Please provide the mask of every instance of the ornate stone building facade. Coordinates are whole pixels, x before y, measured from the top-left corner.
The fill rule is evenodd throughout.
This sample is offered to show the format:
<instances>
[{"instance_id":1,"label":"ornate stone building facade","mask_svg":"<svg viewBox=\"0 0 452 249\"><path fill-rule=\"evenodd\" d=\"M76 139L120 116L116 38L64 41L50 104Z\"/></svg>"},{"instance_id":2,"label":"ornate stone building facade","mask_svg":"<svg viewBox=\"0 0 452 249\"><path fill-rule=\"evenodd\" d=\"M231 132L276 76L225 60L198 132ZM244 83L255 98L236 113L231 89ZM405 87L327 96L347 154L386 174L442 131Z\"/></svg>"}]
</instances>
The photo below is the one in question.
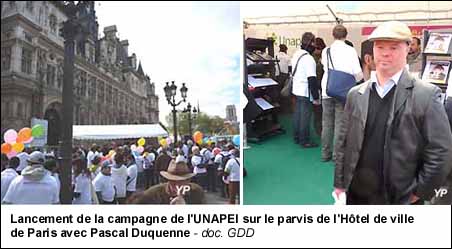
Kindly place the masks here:
<instances>
[{"instance_id":1,"label":"ornate stone building facade","mask_svg":"<svg viewBox=\"0 0 452 249\"><path fill-rule=\"evenodd\" d=\"M57 144L60 135L63 79L64 41L60 33L61 23L67 19L60 2L44 1L1 1L1 131L12 128L17 129L30 126L31 117L47 119L49 123L48 145ZM135 54L129 56L127 40L120 40L117 36L116 26L104 27L102 39L98 37L98 25L94 8L94 1L82 1L85 20L88 24L90 31L86 42L76 44L76 51L74 81L74 124L89 125L159 123L158 97L155 93L155 85L145 73Z\"/></svg>"}]
</instances>

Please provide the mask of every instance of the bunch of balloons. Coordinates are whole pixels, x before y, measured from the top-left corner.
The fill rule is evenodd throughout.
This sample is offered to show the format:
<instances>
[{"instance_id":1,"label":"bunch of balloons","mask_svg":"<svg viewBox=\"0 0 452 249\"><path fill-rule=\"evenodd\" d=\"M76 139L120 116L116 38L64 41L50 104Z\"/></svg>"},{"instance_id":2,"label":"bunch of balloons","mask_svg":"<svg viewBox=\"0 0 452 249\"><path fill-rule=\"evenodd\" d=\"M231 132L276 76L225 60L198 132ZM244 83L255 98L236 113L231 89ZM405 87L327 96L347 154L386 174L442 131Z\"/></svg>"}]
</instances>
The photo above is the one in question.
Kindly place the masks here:
<instances>
[{"instance_id":1,"label":"bunch of balloons","mask_svg":"<svg viewBox=\"0 0 452 249\"><path fill-rule=\"evenodd\" d=\"M131 147L131 150L134 155L139 155L143 153L144 151L144 146L146 142L147 141L143 138L139 138L137 142L138 146L137 147L134 143Z\"/></svg>"},{"instance_id":2,"label":"bunch of balloons","mask_svg":"<svg viewBox=\"0 0 452 249\"><path fill-rule=\"evenodd\" d=\"M162 147L167 147L167 146L172 144L173 142L171 138L169 137L165 138L160 138L158 139L159 143Z\"/></svg>"},{"instance_id":3,"label":"bunch of balloons","mask_svg":"<svg viewBox=\"0 0 452 249\"><path fill-rule=\"evenodd\" d=\"M34 138L41 138L44 134L44 128L41 124L37 124L31 128L26 127L21 129L18 133L13 129L7 130L4 134L4 141L6 142L1 145L1 153L6 154L9 159L15 156L19 153L23 151L25 146L24 145L32 142Z\"/></svg>"}]
</instances>

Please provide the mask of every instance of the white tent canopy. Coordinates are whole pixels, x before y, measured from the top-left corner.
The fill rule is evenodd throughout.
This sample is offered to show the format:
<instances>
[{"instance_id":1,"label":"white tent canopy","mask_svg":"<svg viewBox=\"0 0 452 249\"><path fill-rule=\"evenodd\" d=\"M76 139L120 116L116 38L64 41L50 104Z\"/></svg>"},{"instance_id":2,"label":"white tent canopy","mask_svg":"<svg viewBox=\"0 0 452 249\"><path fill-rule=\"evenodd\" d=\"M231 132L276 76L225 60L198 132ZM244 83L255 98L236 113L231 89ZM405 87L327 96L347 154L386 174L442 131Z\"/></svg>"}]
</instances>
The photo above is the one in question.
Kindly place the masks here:
<instances>
[{"instance_id":1,"label":"white tent canopy","mask_svg":"<svg viewBox=\"0 0 452 249\"><path fill-rule=\"evenodd\" d=\"M315 23L335 23L335 19L326 6L328 4L339 18L346 23L354 23L358 22L373 23L390 20L411 21L419 21L431 23L444 23L449 24L452 17L452 4L447 1L394 1L390 2L378 1L305 1L295 2L273 1L267 2L241 2L241 14L244 18L245 22L251 25L274 24Z\"/></svg>"},{"instance_id":2,"label":"white tent canopy","mask_svg":"<svg viewBox=\"0 0 452 249\"><path fill-rule=\"evenodd\" d=\"M138 125L73 125L73 139L82 140L107 140L120 139L139 138L143 137L146 138L164 136L162 137L168 136L168 132L159 124L142 124Z\"/></svg>"}]
</instances>

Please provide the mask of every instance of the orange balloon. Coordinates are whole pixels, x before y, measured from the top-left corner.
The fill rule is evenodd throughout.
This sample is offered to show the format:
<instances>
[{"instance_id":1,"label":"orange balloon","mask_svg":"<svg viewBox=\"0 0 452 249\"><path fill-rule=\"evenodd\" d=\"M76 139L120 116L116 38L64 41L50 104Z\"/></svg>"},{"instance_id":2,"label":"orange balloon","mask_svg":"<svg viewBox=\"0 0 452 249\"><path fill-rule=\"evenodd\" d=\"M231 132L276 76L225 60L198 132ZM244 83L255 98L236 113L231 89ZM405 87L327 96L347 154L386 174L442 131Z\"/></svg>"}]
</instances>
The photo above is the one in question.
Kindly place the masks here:
<instances>
[{"instance_id":1,"label":"orange balloon","mask_svg":"<svg viewBox=\"0 0 452 249\"><path fill-rule=\"evenodd\" d=\"M22 143L15 143L12 145L12 149L18 153L22 152L24 149L24 144Z\"/></svg>"},{"instance_id":2,"label":"orange balloon","mask_svg":"<svg viewBox=\"0 0 452 249\"><path fill-rule=\"evenodd\" d=\"M194 141L198 143L199 140L202 140L203 136L203 135L200 131L196 131L193 136Z\"/></svg>"},{"instance_id":3,"label":"orange balloon","mask_svg":"<svg viewBox=\"0 0 452 249\"><path fill-rule=\"evenodd\" d=\"M5 154L9 154L7 153L11 152L12 148L11 144L5 143L4 142L1 146L1 153Z\"/></svg>"},{"instance_id":4,"label":"orange balloon","mask_svg":"<svg viewBox=\"0 0 452 249\"><path fill-rule=\"evenodd\" d=\"M23 128L19 131L16 142L18 143L22 143L29 140L32 136L32 130L30 128L26 127L24 128Z\"/></svg>"}]
</instances>

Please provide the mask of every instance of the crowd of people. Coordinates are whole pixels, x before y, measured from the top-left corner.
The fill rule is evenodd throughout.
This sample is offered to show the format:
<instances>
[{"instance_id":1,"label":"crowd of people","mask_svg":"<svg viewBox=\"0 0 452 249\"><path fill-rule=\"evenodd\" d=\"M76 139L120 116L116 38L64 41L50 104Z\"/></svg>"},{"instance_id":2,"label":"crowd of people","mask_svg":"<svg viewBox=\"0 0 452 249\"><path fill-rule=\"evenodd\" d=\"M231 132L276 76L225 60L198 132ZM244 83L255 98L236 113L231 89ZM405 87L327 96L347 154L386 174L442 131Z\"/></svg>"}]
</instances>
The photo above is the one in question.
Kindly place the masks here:
<instances>
[{"instance_id":1,"label":"crowd of people","mask_svg":"<svg viewBox=\"0 0 452 249\"><path fill-rule=\"evenodd\" d=\"M433 85L422 81L418 77L422 68L421 43L419 37L413 37L407 25L400 22L395 21L384 23L377 27L369 38L362 42L360 57L351 43L347 39L347 27L338 23L332 30L333 43L327 47L322 39L309 32L305 32L301 38L301 47L296 50L291 59L287 54L287 47L281 43L277 57L279 61L276 72L276 79L282 86L291 73L293 78L292 95L295 99L293 114L294 143L304 148L318 147L310 135L311 119L314 112L314 123L318 134L321 138L321 162L331 161L336 165L334 187L336 197L343 193L347 193L347 204L402 204L419 203L430 200L435 192L441 185L451 185L445 179L449 174L452 164L452 152L451 117L452 86L448 85L446 103L441 102L441 90ZM352 78L352 89L340 84L342 80ZM332 90L345 92L345 96L330 96ZM333 89L339 84L343 89Z\"/></svg>"},{"instance_id":2,"label":"crowd of people","mask_svg":"<svg viewBox=\"0 0 452 249\"><path fill-rule=\"evenodd\" d=\"M124 143L119 145L114 142L101 146L93 144L88 151L81 146L73 148L72 159L72 204L206 204L206 193L210 192L229 200L229 204L235 204L238 200L240 181L240 154L237 147L227 141L198 145L189 140L182 143L160 146L147 146L142 153L134 149L133 143ZM25 151L9 159L3 153L1 161L2 170L1 177L1 204L60 204L61 180L59 174L59 161L56 156L57 152L44 153L38 149L33 150L28 147Z\"/></svg>"}]
</instances>

